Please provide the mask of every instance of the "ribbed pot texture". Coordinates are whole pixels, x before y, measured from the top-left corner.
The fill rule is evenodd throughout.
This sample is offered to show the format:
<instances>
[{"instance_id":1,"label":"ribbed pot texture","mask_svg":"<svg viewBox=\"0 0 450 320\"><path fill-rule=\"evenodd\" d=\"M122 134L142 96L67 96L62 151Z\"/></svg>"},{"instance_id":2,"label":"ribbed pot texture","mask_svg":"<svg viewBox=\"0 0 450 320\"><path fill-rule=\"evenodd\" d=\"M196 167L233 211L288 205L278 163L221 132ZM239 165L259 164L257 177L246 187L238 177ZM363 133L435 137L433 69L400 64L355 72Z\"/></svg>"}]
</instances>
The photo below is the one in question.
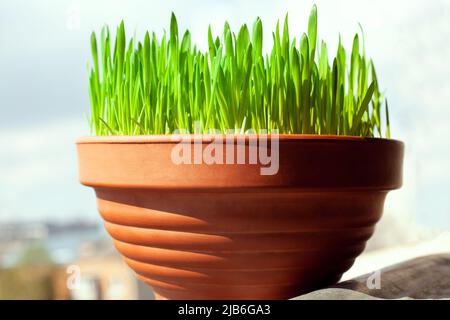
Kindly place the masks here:
<instances>
[{"instance_id":1,"label":"ribbed pot texture","mask_svg":"<svg viewBox=\"0 0 450 320\"><path fill-rule=\"evenodd\" d=\"M381 216L387 191L401 187L404 146L402 142L382 139L325 136L279 135L279 169L276 175L261 175L261 164L175 164L170 157L177 142L170 136L100 137L81 138L77 142L81 183L95 188L98 208L117 249L141 280L152 286L158 299L287 299L321 287L336 283L363 250ZM248 152L253 140L259 138L235 135L234 148L241 146ZM208 146L209 139L200 137L202 151ZM189 146L194 154L194 144L190 141Z\"/></svg>"}]
</instances>

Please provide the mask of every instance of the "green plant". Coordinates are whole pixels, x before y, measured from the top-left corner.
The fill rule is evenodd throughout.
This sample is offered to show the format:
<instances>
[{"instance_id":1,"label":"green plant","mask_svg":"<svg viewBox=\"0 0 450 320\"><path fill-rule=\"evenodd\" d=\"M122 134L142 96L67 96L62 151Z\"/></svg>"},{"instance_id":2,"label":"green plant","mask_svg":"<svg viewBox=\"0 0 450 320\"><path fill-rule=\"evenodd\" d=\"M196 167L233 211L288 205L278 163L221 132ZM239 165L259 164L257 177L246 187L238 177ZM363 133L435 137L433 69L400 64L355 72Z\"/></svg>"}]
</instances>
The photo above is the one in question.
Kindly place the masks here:
<instances>
[{"instance_id":1,"label":"green plant","mask_svg":"<svg viewBox=\"0 0 450 320\"><path fill-rule=\"evenodd\" d=\"M180 40L176 18L172 13L169 37L165 33L161 40L147 32L142 43L132 38L126 44L124 22L118 26L113 51L109 29L106 25L101 32L101 47L98 51L95 33L91 36L93 63L89 80L91 108L91 129L98 135L111 135L168 134L179 128L194 132L196 120L200 122L204 133L212 127L223 132L231 128L237 133L252 129L258 132L265 130L272 132L276 129L281 133L353 135L351 136L382 136L381 113L384 100L380 92L373 62L366 58L363 41L355 34L351 53L348 58L340 40L335 58L330 65L326 43L322 41L317 48L317 10L314 5L310 15L307 34L303 34L299 40L289 38L288 19L286 14L282 34L278 23L273 34L274 45L270 53L265 55L263 49L262 23L259 18L253 23L252 35L245 24L236 35L231 30L229 24L225 23L222 38L213 38L210 27L208 31L209 50L204 53L192 45L189 30ZM385 135L389 137L389 119L386 101L385 106L386 126Z\"/></svg>"}]
</instances>

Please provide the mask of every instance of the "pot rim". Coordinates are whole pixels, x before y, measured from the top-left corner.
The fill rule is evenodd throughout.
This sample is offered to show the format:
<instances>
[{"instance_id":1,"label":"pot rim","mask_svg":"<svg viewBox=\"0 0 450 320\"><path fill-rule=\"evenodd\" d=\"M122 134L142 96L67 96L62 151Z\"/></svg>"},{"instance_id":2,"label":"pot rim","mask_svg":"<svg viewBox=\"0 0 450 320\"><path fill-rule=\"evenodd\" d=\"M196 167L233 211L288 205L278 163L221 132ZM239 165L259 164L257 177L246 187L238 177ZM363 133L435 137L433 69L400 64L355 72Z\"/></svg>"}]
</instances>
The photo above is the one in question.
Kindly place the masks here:
<instances>
[{"instance_id":1,"label":"pot rim","mask_svg":"<svg viewBox=\"0 0 450 320\"><path fill-rule=\"evenodd\" d=\"M181 141L183 137L188 137L197 141L200 140L203 142L210 142L217 137L221 137L223 139L232 137L237 140L244 141L259 139L259 137L270 137L271 134L214 134L160 134L156 135L138 135L134 136L126 135L96 136L84 136L76 139L76 145L85 144L141 144L164 143L176 143ZM321 142L354 142L377 143L390 143L404 146L404 142L395 139L377 138L356 136L340 135L328 135L306 134L279 134L278 137L280 141L287 142L310 141Z\"/></svg>"},{"instance_id":2,"label":"pot rim","mask_svg":"<svg viewBox=\"0 0 450 320\"><path fill-rule=\"evenodd\" d=\"M262 170L269 166L261 163L253 164L246 160L244 164L236 165L218 164L214 167L202 161L199 166L191 161L182 166L170 160L174 148L178 143L193 146L195 159L195 144L206 145L214 142L214 135L189 135L186 139L179 135L107 136L78 138L77 143L78 155L80 166L80 181L85 185L97 187L116 187L120 188L208 190L231 189L237 190L288 189L310 190L315 189L360 189L390 190L399 188L402 184L402 172L404 145L402 141L374 138L341 136L299 135L282 135L277 136L279 143L279 153L276 157L275 167L279 170L272 175L261 175ZM229 135L231 144L246 145L261 143L258 139L263 135ZM265 134L268 143L273 143L269 136ZM215 135L223 137L227 135Z\"/></svg>"}]
</instances>

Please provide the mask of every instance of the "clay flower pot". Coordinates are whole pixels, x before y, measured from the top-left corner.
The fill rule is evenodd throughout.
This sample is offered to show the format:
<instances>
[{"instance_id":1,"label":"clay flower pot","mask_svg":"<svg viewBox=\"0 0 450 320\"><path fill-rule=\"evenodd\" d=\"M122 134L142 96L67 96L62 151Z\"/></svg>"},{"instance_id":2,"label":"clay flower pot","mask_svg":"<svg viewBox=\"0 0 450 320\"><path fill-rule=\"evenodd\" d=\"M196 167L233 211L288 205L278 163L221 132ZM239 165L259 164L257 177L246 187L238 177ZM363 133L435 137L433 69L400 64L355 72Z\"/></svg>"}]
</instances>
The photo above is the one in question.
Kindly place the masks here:
<instances>
[{"instance_id":1,"label":"clay flower pot","mask_svg":"<svg viewBox=\"0 0 450 320\"><path fill-rule=\"evenodd\" d=\"M143 281L152 286L159 299L286 299L337 282L364 248L382 214L385 198L388 191L401 187L404 143L393 140L350 137L322 136L279 135L279 171L273 175L261 175L259 164L175 164L170 157L178 142L167 136L103 137L81 138L77 142L81 183L95 189L98 207L116 247L127 263ZM250 137L235 135L234 147L243 146L248 153L256 136ZM200 148L208 148L205 142Z\"/></svg>"}]
</instances>

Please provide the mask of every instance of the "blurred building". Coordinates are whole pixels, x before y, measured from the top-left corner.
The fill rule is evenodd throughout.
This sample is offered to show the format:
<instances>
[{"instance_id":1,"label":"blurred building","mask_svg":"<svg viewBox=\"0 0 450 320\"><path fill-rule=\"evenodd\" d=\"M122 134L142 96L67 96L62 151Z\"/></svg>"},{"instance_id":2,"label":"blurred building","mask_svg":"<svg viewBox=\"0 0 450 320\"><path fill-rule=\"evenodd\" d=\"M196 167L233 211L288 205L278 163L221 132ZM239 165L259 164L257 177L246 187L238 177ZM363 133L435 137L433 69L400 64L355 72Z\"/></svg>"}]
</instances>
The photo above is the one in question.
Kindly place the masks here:
<instances>
[{"instance_id":1,"label":"blurred building","mask_svg":"<svg viewBox=\"0 0 450 320\"><path fill-rule=\"evenodd\" d=\"M132 299L153 299L153 294L150 288L138 280L116 252L109 238L100 226L80 223L71 223L63 225L57 225L42 223L15 223L0 225L0 299Z\"/></svg>"},{"instance_id":2,"label":"blurred building","mask_svg":"<svg viewBox=\"0 0 450 320\"><path fill-rule=\"evenodd\" d=\"M65 273L60 273L59 278L55 279L54 285L55 291L55 299L96 300L105 300L154 299L153 294L150 288L141 283L127 266L116 252L109 241L98 244L86 244L82 249L78 259L70 265L65 266Z\"/></svg>"}]
</instances>

